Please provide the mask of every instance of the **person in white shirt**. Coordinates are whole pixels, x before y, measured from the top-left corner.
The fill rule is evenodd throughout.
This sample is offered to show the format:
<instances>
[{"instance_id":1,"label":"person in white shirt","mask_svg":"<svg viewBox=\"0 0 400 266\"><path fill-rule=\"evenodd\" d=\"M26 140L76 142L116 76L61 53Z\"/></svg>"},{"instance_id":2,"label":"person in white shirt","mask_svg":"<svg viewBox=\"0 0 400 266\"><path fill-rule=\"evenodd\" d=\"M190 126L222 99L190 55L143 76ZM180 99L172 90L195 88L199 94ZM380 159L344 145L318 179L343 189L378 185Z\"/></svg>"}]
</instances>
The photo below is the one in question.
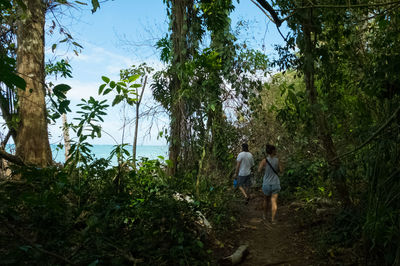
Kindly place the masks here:
<instances>
[{"instance_id":1,"label":"person in white shirt","mask_svg":"<svg viewBox=\"0 0 400 266\"><path fill-rule=\"evenodd\" d=\"M237 184L240 190L244 196L246 200L246 204L249 202L250 198L248 194L248 188L250 187L251 181L251 169L254 165L254 160L252 154L249 152L247 143L243 143L242 146L242 152L239 153L237 159L236 169L235 173L235 177L237 177Z\"/></svg>"}]
</instances>

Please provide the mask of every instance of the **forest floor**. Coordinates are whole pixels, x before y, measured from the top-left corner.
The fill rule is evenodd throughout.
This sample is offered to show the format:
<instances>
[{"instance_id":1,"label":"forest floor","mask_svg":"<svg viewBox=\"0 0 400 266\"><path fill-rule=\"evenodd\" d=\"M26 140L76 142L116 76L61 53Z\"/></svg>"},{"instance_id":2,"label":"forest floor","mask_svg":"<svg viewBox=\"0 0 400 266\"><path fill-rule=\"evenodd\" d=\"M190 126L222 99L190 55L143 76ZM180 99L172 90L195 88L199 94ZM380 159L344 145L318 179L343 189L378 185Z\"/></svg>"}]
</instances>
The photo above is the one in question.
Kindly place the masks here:
<instances>
[{"instance_id":1,"label":"forest floor","mask_svg":"<svg viewBox=\"0 0 400 266\"><path fill-rule=\"evenodd\" d=\"M324 262L317 258L308 229L300 225L297 219L300 214L288 204L278 205L278 209L276 217L276 224L272 224L268 221L262 220L262 207L263 195L261 191L252 193L250 202L246 205L242 202L239 208L240 216L236 229L224 236L215 251L219 256L224 257L228 256L234 253L239 246L247 244L249 253L243 260L240 265L250 266L283 265L289 266L296 265L328 265L328 261Z\"/></svg>"}]
</instances>

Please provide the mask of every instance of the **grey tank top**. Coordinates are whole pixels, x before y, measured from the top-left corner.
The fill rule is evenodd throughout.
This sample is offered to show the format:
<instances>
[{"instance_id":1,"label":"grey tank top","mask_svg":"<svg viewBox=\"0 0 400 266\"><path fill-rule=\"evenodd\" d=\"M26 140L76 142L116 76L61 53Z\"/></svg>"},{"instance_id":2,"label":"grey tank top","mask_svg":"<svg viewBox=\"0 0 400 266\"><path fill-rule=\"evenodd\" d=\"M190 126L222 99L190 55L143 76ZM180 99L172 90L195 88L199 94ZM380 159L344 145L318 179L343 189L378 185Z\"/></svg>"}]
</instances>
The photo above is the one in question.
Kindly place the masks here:
<instances>
[{"instance_id":1,"label":"grey tank top","mask_svg":"<svg viewBox=\"0 0 400 266\"><path fill-rule=\"evenodd\" d=\"M280 186L280 181L278 175L272 170L270 165L266 161L265 172L263 178L263 185L275 185L279 184ZM275 170L277 173L279 170L279 159L276 157L272 157L272 159L269 155L266 159L267 159Z\"/></svg>"}]
</instances>

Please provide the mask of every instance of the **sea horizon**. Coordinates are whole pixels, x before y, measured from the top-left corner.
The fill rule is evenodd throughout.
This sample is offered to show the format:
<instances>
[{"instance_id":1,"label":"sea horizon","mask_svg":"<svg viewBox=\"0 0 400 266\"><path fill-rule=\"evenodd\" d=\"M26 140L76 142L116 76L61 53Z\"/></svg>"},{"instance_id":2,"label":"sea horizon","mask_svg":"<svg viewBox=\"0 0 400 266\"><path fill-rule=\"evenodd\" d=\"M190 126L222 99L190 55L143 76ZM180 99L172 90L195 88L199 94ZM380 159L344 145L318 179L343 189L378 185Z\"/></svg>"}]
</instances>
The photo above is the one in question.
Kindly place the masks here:
<instances>
[{"instance_id":1,"label":"sea horizon","mask_svg":"<svg viewBox=\"0 0 400 266\"><path fill-rule=\"evenodd\" d=\"M167 158L168 152L168 145L138 145L136 151L136 159L139 160L143 158L147 158L151 160L165 158ZM110 144L92 144L91 150L91 154L93 154L95 159L105 158L104 159L109 158L111 152L116 145ZM64 147L60 148L58 144L50 144L53 160L58 163L65 163L65 151ZM7 152L15 152L15 144L7 144L6 148ZM133 145L128 145L124 147L129 151L132 156L132 151ZM117 165L117 158L113 157L111 161L111 165Z\"/></svg>"}]
</instances>

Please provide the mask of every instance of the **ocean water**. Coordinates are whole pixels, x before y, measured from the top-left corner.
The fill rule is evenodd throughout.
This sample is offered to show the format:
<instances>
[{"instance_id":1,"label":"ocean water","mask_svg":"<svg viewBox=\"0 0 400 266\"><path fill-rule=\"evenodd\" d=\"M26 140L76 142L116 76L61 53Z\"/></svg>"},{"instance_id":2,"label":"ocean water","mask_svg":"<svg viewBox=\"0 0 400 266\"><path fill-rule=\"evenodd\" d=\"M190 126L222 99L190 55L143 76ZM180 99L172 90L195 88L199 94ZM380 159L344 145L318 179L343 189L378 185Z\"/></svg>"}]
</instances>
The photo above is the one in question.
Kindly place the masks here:
<instances>
[{"instance_id":1,"label":"ocean water","mask_svg":"<svg viewBox=\"0 0 400 266\"><path fill-rule=\"evenodd\" d=\"M158 159L160 155L166 159L168 154L168 146L158 146L145 145L141 146L137 146L136 156L139 161L143 158L154 159ZM91 149L91 153L98 159L103 158L107 159L110 155L111 151L115 148L114 145L94 145ZM61 149L56 146L58 145L51 145L53 160L60 163L65 163L65 155L64 148ZM15 148L13 144L7 145L6 149L9 153L15 151ZM114 156L111 161L111 165L117 165L117 160ZM132 154L132 146L126 146L125 148Z\"/></svg>"}]
</instances>

